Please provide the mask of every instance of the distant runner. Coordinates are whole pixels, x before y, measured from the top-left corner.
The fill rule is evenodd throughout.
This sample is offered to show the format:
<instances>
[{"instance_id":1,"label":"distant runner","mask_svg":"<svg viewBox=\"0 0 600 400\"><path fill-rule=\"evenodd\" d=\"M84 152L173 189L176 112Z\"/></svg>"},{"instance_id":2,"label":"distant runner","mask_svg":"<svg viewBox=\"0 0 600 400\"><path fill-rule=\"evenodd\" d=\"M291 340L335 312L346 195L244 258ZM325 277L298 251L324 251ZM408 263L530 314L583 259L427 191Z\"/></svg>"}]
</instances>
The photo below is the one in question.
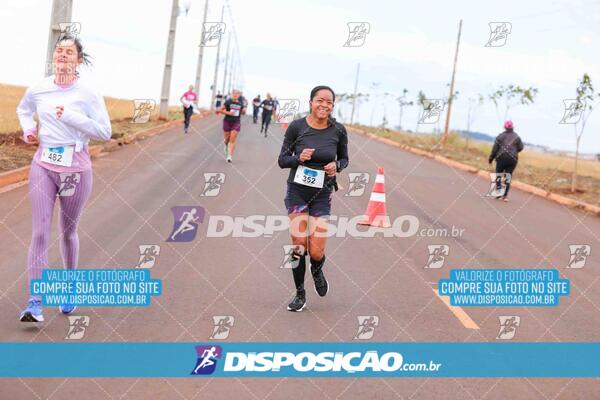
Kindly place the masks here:
<instances>
[{"instance_id":1,"label":"distant runner","mask_svg":"<svg viewBox=\"0 0 600 400\"><path fill-rule=\"evenodd\" d=\"M233 154L235 150L236 140L241 127L241 115L245 110L242 100L240 98L240 91L235 88L232 92L230 99L226 100L221 108L221 113L225 114L223 125L226 160L231 163Z\"/></svg>"},{"instance_id":2,"label":"distant runner","mask_svg":"<svg viewBox=\"0 0 600 400\"><path fill-rule=\"evenodd\" d=\"M217 116L220 113L220 109L222 105L223 97L223 96L219 90L216 96L216 101L215 106Z\"/></svg>"},{"instance_id":3,"label":"distant runner","mask_svg":"<svg viewBox=\"0 0 600 400\"><path fill-rule=\"evenodd\" d=\"M261 134L264 130L264 137L267 137L267 133L269 125L271 121L275 108L275 103L270 94L271 93L266 93L266 99L262 102L260 106L263 110L262 117Z\"/></svg>"},{"instance_id":4,"label":"distant runner","mask_svg":"<svg viewBox=\"0 0 600 400\"><path fill-rule=\"evenodd\" d=\"M245 115L248 104L248 100L243 96L243 92L241 91L240 90L240 94L239 98L241 101L243 105L242 114Z\"/></svg>"},{"instance_id":5,"label":"distant runner","mask_svg":"<svg viewBox=\"0 0 600 400\"><path fill-rule=\"evenodd\" d=\"M260 94L253 99L253 123L256 124L257 122L258 117L258 113L260 109L261 101Z\"/></svg>"},{"instance_id":6,"label":"distant runner","mask_svg":"<svg viewBox=\"0 0 600 400\"><path fill-rule=\"evenodd\" d=\"M506 187L504 194L495 198L508 202L507 196L509 191L513 173L518 163L518 153L522 151L524 147L520 137L513 129L513 122L509 120L504 123L505 131L498 135L493 146L489 159L489 165L496 159L496 189L501 191L501 181L502 177L500 174L504 173L508 174L505 181Z\"/></svg>"},{"instance_id":7,"label":"distant runner","mask_svg":"<svg viewBox=\"0 0 600 400\"><path fill-rule=\"evenodd\" d=\"M191 115L193 114L194 110L194 105L198 103L198 98L197 93L193 92L194 87L193 85L189 85L188 91L184 93L180 98L181 103L183 104L184 122L184 133L188 133Z\"/></svg>"}]
</instances>

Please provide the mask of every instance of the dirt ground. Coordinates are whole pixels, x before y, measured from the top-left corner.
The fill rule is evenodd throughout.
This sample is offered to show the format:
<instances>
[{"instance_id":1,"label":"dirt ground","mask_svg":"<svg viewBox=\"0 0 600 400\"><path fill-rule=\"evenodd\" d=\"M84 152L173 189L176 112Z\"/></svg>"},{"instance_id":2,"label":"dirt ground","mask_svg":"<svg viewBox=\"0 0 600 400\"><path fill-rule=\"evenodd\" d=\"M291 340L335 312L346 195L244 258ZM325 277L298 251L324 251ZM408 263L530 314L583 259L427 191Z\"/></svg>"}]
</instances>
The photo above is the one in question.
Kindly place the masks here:
<instances>
[{"instance_id":1,"label":"dirt ground","mask_svg":"<svg viewBox=\"0 0 600 400\"><path fill-rule=\"evenodd\" d=\"M16 132L4 133L0 134L0 172L4 172L29 165L38 146L26 144L21 138L22 132ZM136 132L154 127L164 122L154 119L142 124L132 124L128 118L116 121L112 121L113 139L118 139L126 137ZM169 120L175 120L182 119L183 115L178 107L169 112ZM94 144L93 140L90 144Z\"/></svg>"},{"instance_id":2,"label":"dirt ground","mask_svg":"<svg viewBox=\"0 0 600 400\"><path fill-rule=\"evenodd\" d=\"M573 159L552 154L537 153L524 151L520 156L519 163L513 175L514 179L527 183L564 196L595 205L600 205L600 161L580 160L577 188L575 193L571 192L571 184ZM426 150L475 167L493 172L493 168L488 163L488 158L491 148L490 144L470 140L468 144L457 134L450 134L446 146L442 147L439 144L439 136L422 134L409 134L385 129L356 126L361 129L393 140L400 143Z\"/></svg>"}]
</instances>

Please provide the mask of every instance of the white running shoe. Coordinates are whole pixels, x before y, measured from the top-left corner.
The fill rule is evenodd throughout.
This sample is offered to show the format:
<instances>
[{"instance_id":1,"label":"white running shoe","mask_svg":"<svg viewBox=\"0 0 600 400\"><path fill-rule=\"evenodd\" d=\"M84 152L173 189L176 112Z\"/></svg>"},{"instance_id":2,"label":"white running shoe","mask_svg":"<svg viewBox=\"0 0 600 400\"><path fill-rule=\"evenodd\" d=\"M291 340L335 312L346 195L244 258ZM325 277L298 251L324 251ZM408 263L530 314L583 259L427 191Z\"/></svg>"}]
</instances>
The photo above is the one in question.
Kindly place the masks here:
<instances>
[{"instance_id":1,"label":"white running shoe","mask_svg":"<svg viewBox=\"0 0 600 400\"><path fill-rule=\"evenodd\" d=\"M21 313L19 318L21 322L43 322L44 318L42 312L42 308L41 301L34 298L30 298L28 302L27 308Z\"/></svg>"}]
</instances>

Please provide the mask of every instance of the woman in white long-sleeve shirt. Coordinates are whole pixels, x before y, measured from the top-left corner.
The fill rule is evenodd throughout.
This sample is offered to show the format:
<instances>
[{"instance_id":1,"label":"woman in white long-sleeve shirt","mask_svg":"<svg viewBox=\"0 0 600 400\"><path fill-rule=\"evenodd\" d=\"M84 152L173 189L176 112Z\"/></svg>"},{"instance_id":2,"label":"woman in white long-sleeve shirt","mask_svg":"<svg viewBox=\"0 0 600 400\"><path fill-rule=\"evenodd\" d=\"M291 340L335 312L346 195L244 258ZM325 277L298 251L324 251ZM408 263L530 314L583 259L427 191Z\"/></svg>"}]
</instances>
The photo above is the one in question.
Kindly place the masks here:
<instances>
[{"instance_id":1,"label":"woman in white long-sleeve shirt","mask_svg":"<svg viewBox=\"0 0 600 400\"><path fill-rule=\"evenodd\" d=\"M92 169L88 146L89 140L109 140L111 136L111 124L103 98L94 90L79 81L77 69L81 64L89 64L89 57L83 50L80 39L64 35L58 41L54 52L53 61L54 74L28 89L17 108L17 113L23 132L23 140L29 144L39 144L31 165L29 176L29 194L32 210L32 240L29 248L27 266L29 280L41 278L42 269L48 268L48 249L50 242L51 222L56 196L60 201L61 208L59 217L61 252L64 269L75 269L78 265L79 243L77 228L84 205L92 190ZM22 322L43 322L43 317L40 297L30 296L27 308L19 315ZM67 314L75 310L75 305L65 304L60 306L60 311ZM38 115L39 131L34 120L34 112Z\"/></svg>"}]
</instances>

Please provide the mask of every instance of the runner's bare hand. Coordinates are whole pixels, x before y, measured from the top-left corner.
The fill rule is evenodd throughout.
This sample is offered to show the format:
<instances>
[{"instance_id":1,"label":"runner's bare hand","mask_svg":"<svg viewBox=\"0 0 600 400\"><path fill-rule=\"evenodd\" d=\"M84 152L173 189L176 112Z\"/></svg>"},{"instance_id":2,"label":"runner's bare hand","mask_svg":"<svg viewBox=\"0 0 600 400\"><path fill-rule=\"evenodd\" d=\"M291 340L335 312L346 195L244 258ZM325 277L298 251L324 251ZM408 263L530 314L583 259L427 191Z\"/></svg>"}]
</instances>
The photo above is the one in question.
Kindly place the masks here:
<instances>
[{"instance_id":1,"label":"runner's bare hand","mask_svg":"<svg viewBox=\"0 0 600 400\"><path fill-rule=\"evenodd\" d=\"M299 157L300 162L304 162L311 159L313 152L314 154L315 149L313 148L305 148L301 153Z\"/></svg>"},{"instance_id":2,"label":"runner's bare hand","mask_svg":"<svg viewBox=\"0 0 600 400\"><path fill-rule=\"evenodd\" d=\"M26 141L24 141L28 144L39 144L39 142L36 135L32 133L26 135Z\"/></svg>"},{"instance_id":3,"label":"runner's bare hand","mask_svg":"<svg viewBox=\"0 0 600 400\"><path fill-rule=\"evenodd\" d=\"M337 166L335 161L332 161L324 166L324 170L327 175L330 176L335 176L335 175L337 171Z\"/></svg>"}]
</instances>

